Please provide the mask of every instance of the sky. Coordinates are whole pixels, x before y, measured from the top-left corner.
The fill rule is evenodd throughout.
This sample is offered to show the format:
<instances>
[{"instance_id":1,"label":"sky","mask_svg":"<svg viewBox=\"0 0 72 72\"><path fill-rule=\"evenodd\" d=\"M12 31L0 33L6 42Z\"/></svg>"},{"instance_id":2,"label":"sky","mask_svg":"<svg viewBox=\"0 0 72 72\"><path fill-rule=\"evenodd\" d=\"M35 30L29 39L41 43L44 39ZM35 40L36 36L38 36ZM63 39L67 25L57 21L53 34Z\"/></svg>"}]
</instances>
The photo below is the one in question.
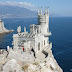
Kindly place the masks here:
<instances>
[{"instance_id":1,"label":"sky","mask_svg":"<svg viewBox=\"0 0 72 72\"><path fill-rule=\"evenodd\" d=\"M44 12L45 7L49 7L50 14L54 16L68 16L72 17L72 0L0 0L0 5L10 5L15 6L24 7L31 10L36 11L37 11L38 8L41 9L41 6Z\"/></svg>"}]
</instances>

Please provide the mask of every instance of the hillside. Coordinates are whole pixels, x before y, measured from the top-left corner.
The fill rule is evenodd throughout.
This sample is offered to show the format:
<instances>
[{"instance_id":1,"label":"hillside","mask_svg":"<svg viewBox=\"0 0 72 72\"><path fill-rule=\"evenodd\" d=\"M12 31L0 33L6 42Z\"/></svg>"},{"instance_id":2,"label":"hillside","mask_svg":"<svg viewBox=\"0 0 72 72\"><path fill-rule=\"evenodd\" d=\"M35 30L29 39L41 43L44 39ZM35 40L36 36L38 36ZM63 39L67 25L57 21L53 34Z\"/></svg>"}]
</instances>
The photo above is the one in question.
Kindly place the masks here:
<instances>
[{"instance_id":1,"label":"hillside","mask_svg":"<svg viewBox=\"0 0 72 72\"><path fill-rule=\"evenodd\" d=\"M28 10L28 9L22 7L14 6L2 5L0 5L0 16L3 15L3 17L9 18L22 17L20 18L25 17L35 17L36 16L36 12Z\"/></svg>"}]
</instances>

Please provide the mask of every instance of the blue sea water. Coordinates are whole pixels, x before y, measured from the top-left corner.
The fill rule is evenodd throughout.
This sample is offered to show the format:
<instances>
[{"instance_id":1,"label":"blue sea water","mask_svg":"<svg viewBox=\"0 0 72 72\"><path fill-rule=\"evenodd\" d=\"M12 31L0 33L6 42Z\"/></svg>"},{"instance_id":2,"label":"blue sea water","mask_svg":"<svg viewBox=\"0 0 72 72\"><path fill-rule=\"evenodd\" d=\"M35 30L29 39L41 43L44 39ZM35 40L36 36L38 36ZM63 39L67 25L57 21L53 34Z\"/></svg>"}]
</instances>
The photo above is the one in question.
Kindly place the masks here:
<instances>
[{"instance_id":1,"label":"blue sea water","mask_svg":"<svg viewBox=\"0 0 72 72\"><path fill-rule=\"evenodd\" d=\"M50 25L49 23L50 29L51 33L52 31L52 37L51 35L50 40L53 44L53 47L52 48L53 54L59 65L60 65L64 72L71 72L72 68L72 17L50 17L50 23L49 21ZM0 38L0 48L6 48L7 45L12 46L11 43L12 45L12 41L13 39L12 38L13 34L17 33L17 27L20 26L22 27L22 32L24 29L23 30L24 26L27 28L28 32L31 31L29 29L29 25L33 24L37 24L37 18L10 18L12 19L5 18L7 19L3 19L4 24L5 22L5 27L10 30L10 29L14 29L14 32L9 34L1 35Z\"/></svg>"}]
</instances>

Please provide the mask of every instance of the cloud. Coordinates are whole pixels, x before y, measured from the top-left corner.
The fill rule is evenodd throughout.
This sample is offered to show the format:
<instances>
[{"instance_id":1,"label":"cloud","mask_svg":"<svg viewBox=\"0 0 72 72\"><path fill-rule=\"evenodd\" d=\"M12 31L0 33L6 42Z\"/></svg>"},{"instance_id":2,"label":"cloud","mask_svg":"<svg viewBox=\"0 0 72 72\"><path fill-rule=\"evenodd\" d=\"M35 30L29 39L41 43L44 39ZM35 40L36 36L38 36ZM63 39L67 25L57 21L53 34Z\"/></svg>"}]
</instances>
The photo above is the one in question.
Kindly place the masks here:
<instances>
[{"instance_id":1,"label":"cloud","mask_svg":"<svg viewBox=\"0 0 72 72\"><path fill-rule=\"evenodd\" d=\"M9 1L3 2L0 1L0 5L5 5L16 6L23 7L29 9L35 7L35 5L30 3L24 2L18 2L14 1L14 2Z\"/></svg>"}]
</instances>

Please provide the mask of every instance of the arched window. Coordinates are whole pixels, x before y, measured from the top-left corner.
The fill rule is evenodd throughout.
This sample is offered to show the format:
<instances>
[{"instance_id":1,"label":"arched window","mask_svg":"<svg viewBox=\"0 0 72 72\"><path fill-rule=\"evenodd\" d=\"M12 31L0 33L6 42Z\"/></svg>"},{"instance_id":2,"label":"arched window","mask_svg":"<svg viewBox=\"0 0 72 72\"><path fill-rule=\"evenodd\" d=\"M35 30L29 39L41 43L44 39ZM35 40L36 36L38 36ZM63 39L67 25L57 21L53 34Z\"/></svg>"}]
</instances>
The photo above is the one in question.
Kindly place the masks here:
<instances>
[{"instance_id":1,"label":"arched window","mask_svg":"<svg viewBox=\"0 0 72 72\"><path fill-rule=\"evenodd\" d=\"M38 43L38 52L40 49L40 43Z\"/></svg>"}]
</instances>

